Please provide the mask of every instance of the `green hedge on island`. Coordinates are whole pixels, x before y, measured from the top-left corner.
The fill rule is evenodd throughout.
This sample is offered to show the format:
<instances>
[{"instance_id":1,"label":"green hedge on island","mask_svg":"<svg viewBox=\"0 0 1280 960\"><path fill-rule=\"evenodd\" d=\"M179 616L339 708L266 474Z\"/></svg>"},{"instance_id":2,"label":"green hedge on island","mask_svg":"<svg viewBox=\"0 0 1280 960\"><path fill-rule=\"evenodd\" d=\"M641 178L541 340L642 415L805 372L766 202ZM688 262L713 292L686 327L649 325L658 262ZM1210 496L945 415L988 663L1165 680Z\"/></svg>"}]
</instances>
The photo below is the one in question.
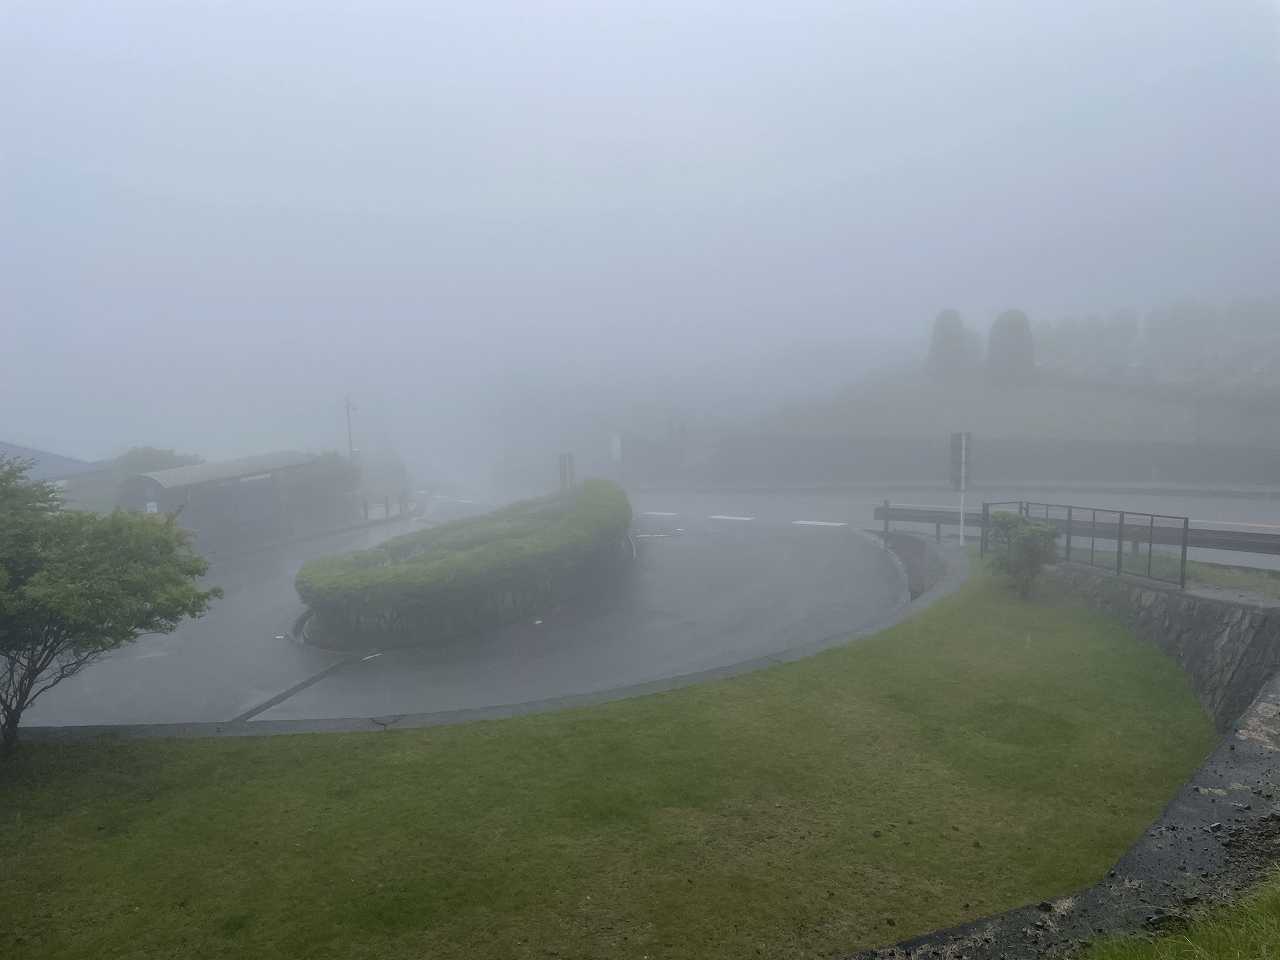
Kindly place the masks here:
<instances>
[{"instance_id":1,"label":"green hedge on island","mask_svg":"<svg viewBox=\"0 0 1280 960\"><path fill-rule=\"evenodd\" d=\"M311 612L309 632L321 644L336 646L418 643L476 632L510 623L574 593L615 552L631 521L631 507L624 491L609 481L591 478L567 494L519 502L490 513L394 538L374 548L312 561L303 566L294 583Z\"/></svg>"}]
</instances>

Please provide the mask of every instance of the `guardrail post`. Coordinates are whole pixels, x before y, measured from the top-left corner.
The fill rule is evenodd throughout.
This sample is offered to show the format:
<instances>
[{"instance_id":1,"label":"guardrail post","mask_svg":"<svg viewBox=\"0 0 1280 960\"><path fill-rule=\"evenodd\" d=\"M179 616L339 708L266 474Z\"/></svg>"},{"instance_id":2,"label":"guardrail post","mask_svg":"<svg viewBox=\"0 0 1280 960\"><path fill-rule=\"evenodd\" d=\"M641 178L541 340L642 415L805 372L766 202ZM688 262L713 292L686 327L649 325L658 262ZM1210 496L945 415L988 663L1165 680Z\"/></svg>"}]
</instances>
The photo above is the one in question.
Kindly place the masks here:
<instances>
[{"instance_id":1,"label":"guardrail post","mask_svg":"<svg viewBox=\"0 0 1280 960\"><path fill-rule=\"evenodd\" d=\"M980 538L980 556L985 556L988 545L988 534L990 515L990 504L984 501L982 512L982 526Z\"/></svg>"},{"instance_id":2,"label":"guardrail post","mask_svg":"<svg viewBox=\"0 0 1280 960\"><path fill-rule=\"evenodd\" d=\"M1150 519L1150 523L1148 547L1148 568L1147 575L1150 579L1152 575L1153 558L1155 517L1153 514Z\"/></svg>"},{"instance_id":3,"label":"guardrail post","mask_svg":"<svg viewBox=\"0 0 1280 960\"><path fill-rule=\"evenodd\" d=\"M884 512L883 515L883 532L887 535L890 531L890 501L885 498L883 505Z\"/></svg>"},{"instance_id":4,"label":"guardrail post","mask_svg":"<svg viewBox=\"0 0 1280 960\"><path fill-rule=\"evenodd\" d=\"M1117 543L1117 575L1123 575L1124 541L1125 512L1121 511L1118 518Z\"/></svg>"},{"instance_id":5,"label":"guardrail post","mask_svg":"<svg viewBox=\"0 0 1280 960\"><path fill-rule=\"evenodd\" d=\"M1073 520L1073 507L1069 505L1067 508L1067 520L1065 546L1065 558L1068 563L1071 560L1072 546Z\"/></svg>"},{"instance_id":6,"label":"guardrail post","mask_svg":"<svg viewBox=\"0 0 1280 960\"><path fill-rule=\"evenodd\" d=\"M1184 518L1183 523L1183 528L1181 550L1180 585L1180 589L1185 590L1187 578L1188 547L1189 531L1189 518Z\"/></svg>"},{"instance_id":7,"label":"guardrail post","mask_svg":"<svg viewBox=\"0 0 1280 960\"><path fill-rule=\"evenodd\" d=\"M941 526L942 526L941 522L935 522L935 534L936 542L940 544L942 541Z\"/></svg>"}]
</instances>

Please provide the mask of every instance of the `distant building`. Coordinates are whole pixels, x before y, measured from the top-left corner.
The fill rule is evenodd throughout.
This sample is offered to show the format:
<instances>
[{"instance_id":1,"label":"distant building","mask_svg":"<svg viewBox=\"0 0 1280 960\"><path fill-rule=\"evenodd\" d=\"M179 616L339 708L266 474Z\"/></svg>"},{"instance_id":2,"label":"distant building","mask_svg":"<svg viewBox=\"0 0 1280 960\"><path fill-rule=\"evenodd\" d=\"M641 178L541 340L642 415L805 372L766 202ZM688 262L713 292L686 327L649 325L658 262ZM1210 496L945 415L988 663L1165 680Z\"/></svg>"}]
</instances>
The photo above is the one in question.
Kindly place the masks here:
<instances>
[{"instance_id":1,"label":"distant building","mask_svg":"<svg viewBox=\"0 0 1280 960\"><path fill-rule=\"evenodd\" d=\"M132 511L175 514L180 525L194 532L198 546L206 550L233 549L282 540L344 526L359 519L355 496L358 478L344 459L332 454L321 456L290 451L283 451L229 460L203 463L146 473L125 479L122 489L121 506Z\"/></svg>"}]
</instances>

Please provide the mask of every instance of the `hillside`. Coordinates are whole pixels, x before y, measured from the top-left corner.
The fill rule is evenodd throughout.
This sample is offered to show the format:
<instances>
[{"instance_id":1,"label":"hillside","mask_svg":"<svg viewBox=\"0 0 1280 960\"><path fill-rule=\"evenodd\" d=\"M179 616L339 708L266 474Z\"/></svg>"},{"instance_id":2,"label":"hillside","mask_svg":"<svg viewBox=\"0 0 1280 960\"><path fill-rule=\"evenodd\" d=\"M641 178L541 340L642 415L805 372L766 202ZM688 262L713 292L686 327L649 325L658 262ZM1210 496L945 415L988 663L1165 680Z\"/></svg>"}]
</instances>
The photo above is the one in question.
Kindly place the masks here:
<instances>
[{"instance_id":1,"label":"hillside","mask_svg":"<svg viewBox=\"0 0 1280 960\"><path fill-rule=\"evenodd\" d=\"M902 371L855 385L830 398L790 406L758 423L763 432L857 436L935 437L948 431L966 429L992 437L1018 437L1107 442L1203 444L1280 447L1280 427L1269 405L1159 385L1090 380L1047 373L1028 384L996 385L975 379L959 383L941 383L918 371Z\"/></svg>"}]
</instances>

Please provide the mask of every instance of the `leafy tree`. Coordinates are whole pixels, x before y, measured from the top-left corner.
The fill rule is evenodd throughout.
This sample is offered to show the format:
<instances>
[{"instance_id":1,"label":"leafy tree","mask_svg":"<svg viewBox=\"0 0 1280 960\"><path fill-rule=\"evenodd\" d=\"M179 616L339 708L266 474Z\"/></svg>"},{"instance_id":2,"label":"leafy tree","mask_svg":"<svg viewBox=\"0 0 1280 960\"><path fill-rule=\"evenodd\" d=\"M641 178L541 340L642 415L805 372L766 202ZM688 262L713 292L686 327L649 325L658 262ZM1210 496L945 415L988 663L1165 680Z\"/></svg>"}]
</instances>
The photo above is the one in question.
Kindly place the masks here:
<instances>
[{"instance_id":1,"label":"leafy tree","mask_svg":"<svg viewBox=\"0 0 1280 960\"><path fill-rule=\"evenodd\" d=\"M1008 310L998 315L991 328L988 341L987 359L988 371L992 380L999 383L1024 382L1033 378L1035 371L1035 347L1029 319L1025 313L1019 310Z\"/></svg>"},{"instance_id":2,"label":"leafy tree","mask_svg":"<svg viewBox=\"0 0 1280 960\"><path fill-rule=\"evenodd\" d=\"M183 618L201 616L220 589L200 590L196 580L206 572L208 564L191 550L187 534L169 518L115 512L106 516L62 509L55 486L27 479L30 462L0 457L0 757L9 754L16 743L21 715L40 695L106 653L147 634L171 632Z\"/></svg>"},{"instance_id":3,"label":"leafy tree","mask_svg":"<svg viewBox=\"0 0 1280 960\"><path fill-rule=\"evenodd\" d=\"M992 515L988 542L992 552L992 567L1009 577L1023 599L1029 598L1035 583L1045 566L1056 559L1056 546L1057 530L1053 525L1035 522L1014 513L998 512Z\"/></svg>"}]
</instances>

